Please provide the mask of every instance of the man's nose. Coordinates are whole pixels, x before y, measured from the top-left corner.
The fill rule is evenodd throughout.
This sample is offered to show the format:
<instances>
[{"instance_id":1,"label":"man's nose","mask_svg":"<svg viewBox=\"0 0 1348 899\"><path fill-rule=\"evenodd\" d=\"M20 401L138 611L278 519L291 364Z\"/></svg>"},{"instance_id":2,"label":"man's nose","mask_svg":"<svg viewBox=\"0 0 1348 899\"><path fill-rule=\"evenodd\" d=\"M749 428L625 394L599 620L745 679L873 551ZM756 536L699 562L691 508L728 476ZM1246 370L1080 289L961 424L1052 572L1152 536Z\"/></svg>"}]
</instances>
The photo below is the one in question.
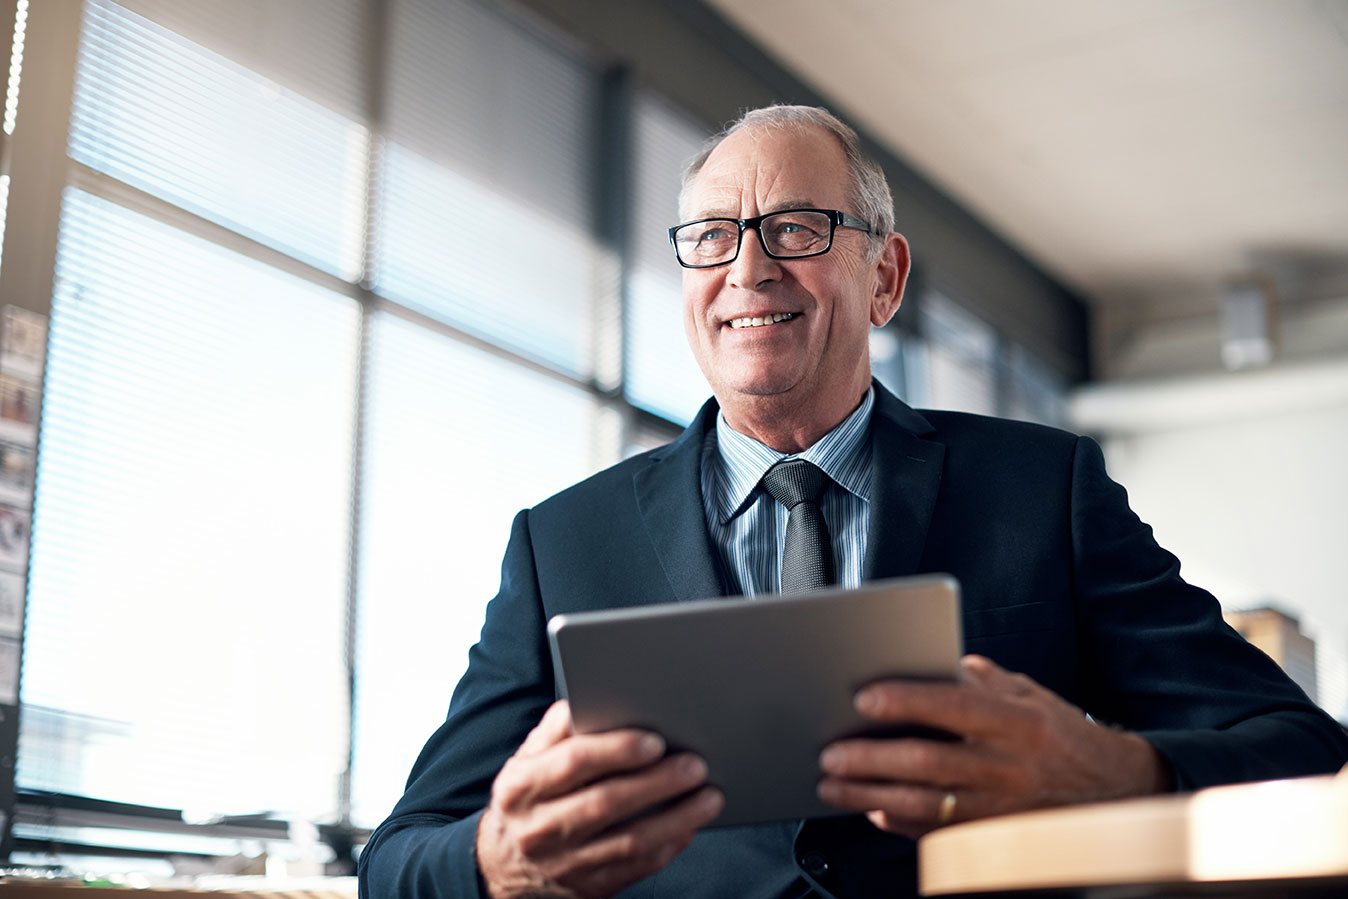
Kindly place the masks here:
<instances>
[{"instance_id":1,"label":"man's nose","mask_svg":"<svg viewBox=\"0 0 1348 899\"><path fill-rule=\"evenodd\" d=\"M738 288L757 289L766 284L781 279L781 267L778 261L766 254L757 230L751 228L745 230L741 237L741 245L736 259L730 263L727 281L730 286Z\"/></svg>"}]
</instances>

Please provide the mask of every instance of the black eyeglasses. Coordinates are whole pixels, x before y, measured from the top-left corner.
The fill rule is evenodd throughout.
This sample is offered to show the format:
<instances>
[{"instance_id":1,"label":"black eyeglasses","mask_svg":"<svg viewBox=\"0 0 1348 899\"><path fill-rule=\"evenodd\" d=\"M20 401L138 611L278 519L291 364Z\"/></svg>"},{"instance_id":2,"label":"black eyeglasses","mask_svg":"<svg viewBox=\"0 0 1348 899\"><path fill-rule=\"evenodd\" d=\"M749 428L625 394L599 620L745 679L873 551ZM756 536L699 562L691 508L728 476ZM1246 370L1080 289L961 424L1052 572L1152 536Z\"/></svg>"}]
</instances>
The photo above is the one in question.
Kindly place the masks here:
<instances>
[{"instance_id":1,"label":"black eyeglasses","mask_svg":"<svg viewBox=\"0 0 1348 899\"><path fill-rule=\"evenodd\" d=\"M669 229L669 236L680 265L689 268L706 268L730 263L738 257L744 229L754 229L766 254L773 259L800 258L822 255L830 250L837 227L845 227L875 234L874 229L862 220L842 211L819 209L798 209L772 213L745 219L711 218L684 223Z\"/></svg>"}]
</instances>

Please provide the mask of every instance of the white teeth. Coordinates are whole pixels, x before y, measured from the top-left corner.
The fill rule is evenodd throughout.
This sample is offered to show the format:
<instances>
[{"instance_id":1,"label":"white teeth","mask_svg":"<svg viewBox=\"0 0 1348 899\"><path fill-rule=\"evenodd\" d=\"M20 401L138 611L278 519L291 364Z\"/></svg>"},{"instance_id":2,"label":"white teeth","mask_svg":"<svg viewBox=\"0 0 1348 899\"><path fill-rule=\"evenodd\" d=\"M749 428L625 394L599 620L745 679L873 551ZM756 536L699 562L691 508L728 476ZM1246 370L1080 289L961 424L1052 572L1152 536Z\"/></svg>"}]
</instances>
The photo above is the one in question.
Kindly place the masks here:
<instances>
[{"instance_id":1,"label":"white teeth","mask_svg":"<svg viewBox=\"0 0 1348 899\"><path fill-rule=\"evenodd\" d=\"M761 317L744 317L732 319L729 323L732 328L738 329L763 326L789 320L796 316L791 313L774 313Z\"/></svg>"}]
</instances>

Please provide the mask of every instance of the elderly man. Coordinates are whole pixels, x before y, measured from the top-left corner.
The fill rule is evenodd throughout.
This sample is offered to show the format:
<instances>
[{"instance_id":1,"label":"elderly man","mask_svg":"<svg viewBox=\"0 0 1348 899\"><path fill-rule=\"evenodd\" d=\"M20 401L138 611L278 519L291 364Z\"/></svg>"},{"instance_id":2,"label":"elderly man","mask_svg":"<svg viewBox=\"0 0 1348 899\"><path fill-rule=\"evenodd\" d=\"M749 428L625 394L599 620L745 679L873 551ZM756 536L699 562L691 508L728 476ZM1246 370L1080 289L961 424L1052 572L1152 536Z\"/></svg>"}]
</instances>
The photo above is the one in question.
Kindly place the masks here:
<instances>
[{"instance_id":1,"label":"elderly man","mask_svg":"<svg viewBox=\"0 0 1348 899\"><path fill-rule=\"evenodd\" d=\"M1105 470L1096 444L1053 429L953 413L916 413L871 380L867 333L896 313L909 269L909 246L893 228L892 201L881 170L859 153L855 133L822 109L774 106L749 113L712 142L686 173L681 225L670 232L684 273L684 317L688 341L715 395L678 441L603 472L517 516L503 565L502 582L444 723L417 761L405 795L360 857L363 896L492 896L840 897L915 894L913 838L943 823L1018 810L1253 779L1332 771L1348 760L1345 736L1268 660L1222 624L1216 600L1180 580L1176 559L1156 545ZM544 635L547 618L560 612L778 590L786 512L762 484L763 475L788 456L825 473L822 505L837 583L933 571L953 572L962 582L967 649L960 684L884 682L857 695L857 710L878 722L918 723L952 732L958 739L854 739L833 744L820 757L819 796L852 815L701 831L723 804L696 756L667 753L659 736L632 730L576 736L556 691Z\"/></svg>"}]
</instances>

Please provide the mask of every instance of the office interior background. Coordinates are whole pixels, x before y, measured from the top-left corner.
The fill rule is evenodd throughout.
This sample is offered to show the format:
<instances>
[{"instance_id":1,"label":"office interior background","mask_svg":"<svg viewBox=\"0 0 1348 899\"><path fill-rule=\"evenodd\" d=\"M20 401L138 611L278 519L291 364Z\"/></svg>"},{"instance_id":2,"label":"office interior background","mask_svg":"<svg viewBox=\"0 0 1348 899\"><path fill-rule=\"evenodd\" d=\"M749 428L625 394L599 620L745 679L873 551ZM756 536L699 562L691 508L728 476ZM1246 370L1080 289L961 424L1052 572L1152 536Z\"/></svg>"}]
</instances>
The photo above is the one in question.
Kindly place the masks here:
<instances>
[{"instance_id":1,"label":"office interior background","mask_svg":"<svg viewBox=\"0 0 1348 899\"><path fill-rule=\"evenodd\" d=\"M29 494L1 507L6 576L22 585L14 634L0 634L0 677L18 678L14 695L0 695L0 824L13 863L138 876L282 865L337 873L396 799L419 747L441 720L490 596L513 513L626 455L671 440L708 394L682 338L679 271L667 242L683 160L739 109L775 101L825 104L849 120L886 167L916 268L901 314L871 341L876 374L911 404L1030 419L1094 434L1156 536L1232 612L1271 609L1297 649L1288 666L1334 716L1348 718L1348 141L1348 4L1339 0L960 0L956 2L749 0L0 0L0 39L10 58L0 149L0 303L49 318L35 454L8 450L6 476Z\"/></svg>"}]
</instances>

